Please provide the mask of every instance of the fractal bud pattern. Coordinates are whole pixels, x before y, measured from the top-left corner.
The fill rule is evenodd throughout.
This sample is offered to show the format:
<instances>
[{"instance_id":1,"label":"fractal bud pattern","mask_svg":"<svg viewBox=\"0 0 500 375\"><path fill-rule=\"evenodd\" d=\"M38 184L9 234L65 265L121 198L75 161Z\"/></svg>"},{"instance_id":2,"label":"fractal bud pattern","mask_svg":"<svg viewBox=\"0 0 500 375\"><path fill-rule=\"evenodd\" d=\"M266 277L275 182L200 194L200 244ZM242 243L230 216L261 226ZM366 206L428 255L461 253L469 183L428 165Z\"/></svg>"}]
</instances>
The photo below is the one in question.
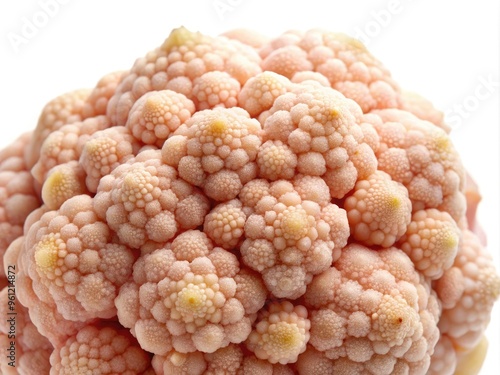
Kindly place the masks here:
<instances>
[{"instance_id":1,"label":"fractal bud pattern","mask_svg":"<svg viewBox=\"0 0 500 375\"><path fill-rule=\"evenodd\" d=\"M216 38L182 28L174 29L162 45L137 59L127 71L112 72L101 78L93 89L75 90L53 99L42 110L37 127L0 152L0 309L5 315L11 307L17 317L16 368L7 363L12 328L7 321L0 322L1 374L225 374L230 375L453 374L456 368L476 374L486 353L485 331L500 293L500 278L486 249L484 236L475 216L480 193L459 158L442 115L428 100L402 90L384 65L358 41L342 34L322 30L290 31L276 38L255 37L247 30L232 30Z\"/></svg>"}]
</instances>

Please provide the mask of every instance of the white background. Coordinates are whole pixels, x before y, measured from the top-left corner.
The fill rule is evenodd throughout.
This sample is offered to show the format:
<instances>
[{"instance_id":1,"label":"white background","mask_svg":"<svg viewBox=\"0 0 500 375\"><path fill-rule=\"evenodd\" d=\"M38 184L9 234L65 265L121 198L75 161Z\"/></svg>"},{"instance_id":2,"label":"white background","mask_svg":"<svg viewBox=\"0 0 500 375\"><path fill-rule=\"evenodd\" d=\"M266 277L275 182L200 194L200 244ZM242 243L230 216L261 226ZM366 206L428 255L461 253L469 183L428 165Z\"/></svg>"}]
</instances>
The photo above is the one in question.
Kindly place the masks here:
<instances>
[{"instance_id":1,"label":"white background","mask_svg":"<svg viewBox=\"0 0 500 375\"><path fill-rule=\"evenodd\" d=\"M92 87L101 76L112 71L130 68L136 58L159 45L168 35L171 29L181 25L213 35L238 27L252 28L270 36L275 36L289 29L325 28L357 36L361 30L369 48L390 70L401 86L419 92L433 101L437 107L448 112L454 127L452 136L466 166L478 182L484 198L479 210L479 217L488 234L489 247L500 270L499 233L499 137L499 6L497 1L481 0L463 2L422 0L302 1L239 0L167 1L96 1L58 0L60 4L35 33L16 45L11 38L23 37L23 25L34 18L43 23L41 3L57 0L25 0L21 1L1 1L0 9L0 147L4 147L22 132L33 128L43 104L61 93L82 87ZM500 370L500 302L493 311L493 319L487 333L490 343L489 356L481 374L498 374ZM222 12L215 9L217 5L226 9ZM485 81L493 82L487 89ZM457 106L465 107L461 114Z\"/></svg>"}]
</instances>

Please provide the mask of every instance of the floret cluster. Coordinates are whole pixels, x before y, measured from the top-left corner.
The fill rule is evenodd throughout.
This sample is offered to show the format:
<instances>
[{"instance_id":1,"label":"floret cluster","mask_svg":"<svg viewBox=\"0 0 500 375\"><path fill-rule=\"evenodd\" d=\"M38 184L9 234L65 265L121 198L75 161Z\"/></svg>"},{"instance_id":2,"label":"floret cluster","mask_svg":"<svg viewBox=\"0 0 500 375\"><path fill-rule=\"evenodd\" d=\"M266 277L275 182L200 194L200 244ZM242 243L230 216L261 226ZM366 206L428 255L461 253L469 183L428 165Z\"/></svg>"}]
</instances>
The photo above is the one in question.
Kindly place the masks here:
<instances>
[{"instance_id":1,"label":"floret cluster","mask_svg":"<svg viewBox=\"0 0 500 375\"><path fill-rule=\"evenodd\" d=\"M484 336L494 302L500 294L500 282L474 214L481 198L451 141L441 113L422 97L401 90L386 68L357 41L345 35L319 30L286 33L272 40L242 29L214 37L175 28L162 45L138 59L129 70L105 75L92 90L79 90L56 97L44 107L35 131L23 135L0 153L0 284L7 285L8 265L16 265L17 358L16 368L1 360L1 374L226 374L230 375L453 374L458 365L470 375L478 372L487 347ZM0 344L7 351L9 325L0 322ZM8 309L9 285L0 292L0 309Z\"/></svg>"}]
</instances>

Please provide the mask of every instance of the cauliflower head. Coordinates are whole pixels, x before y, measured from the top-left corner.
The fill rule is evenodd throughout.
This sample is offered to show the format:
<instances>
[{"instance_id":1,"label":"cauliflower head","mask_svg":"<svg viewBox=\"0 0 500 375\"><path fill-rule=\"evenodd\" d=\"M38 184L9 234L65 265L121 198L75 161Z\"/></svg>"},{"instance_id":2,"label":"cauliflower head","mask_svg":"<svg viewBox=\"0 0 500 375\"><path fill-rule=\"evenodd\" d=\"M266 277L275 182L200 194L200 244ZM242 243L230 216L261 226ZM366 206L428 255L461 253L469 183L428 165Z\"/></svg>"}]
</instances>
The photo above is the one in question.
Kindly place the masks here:
<instances>
[{"instance_id":1,"label":"cauliflower head","mask_svg":"<svg viewBox=\"0 0 500 375\"><path fill-rule=\"evenodd\" d=\"M76 90L59 96L46 105L33 132L25 134L0 153L0 311L6 316L11 306L17 315L17 368L0 365L5 374L275 374L454 374L456 367L471 374L478 372L487 347L484 335L494 303L500 295L500 280L474 214L481 197L454 147L441 113L422 97L402 90L384 66L357 39L323 30L291 31L271 40L246 30L233 30L215 38L182 28L174 29L162 45L135 61L128 71L113 72L101 78L93 89ZM0 322L2 358L9 355L11 325Z\"/></svg>"}]
</instances>

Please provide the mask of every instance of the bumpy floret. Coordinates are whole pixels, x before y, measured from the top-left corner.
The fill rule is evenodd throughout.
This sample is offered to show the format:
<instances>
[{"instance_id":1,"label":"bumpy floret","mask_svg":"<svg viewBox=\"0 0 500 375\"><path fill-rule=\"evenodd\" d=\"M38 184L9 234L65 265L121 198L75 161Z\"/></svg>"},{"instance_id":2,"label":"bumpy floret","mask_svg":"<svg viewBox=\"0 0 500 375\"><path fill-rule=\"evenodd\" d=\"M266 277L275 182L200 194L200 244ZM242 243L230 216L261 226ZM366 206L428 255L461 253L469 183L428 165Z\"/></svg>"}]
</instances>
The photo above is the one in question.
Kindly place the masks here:
<instances>
[{"instance_id":1,"label":"bumpy floret","mask_svg":"<svg viewBox=\"0 0 500 375\"><path fill-rule=\"evenodd\" d=\"M148 92L141 97L131 108L126 126L138 141L148 145L154 145L161 147L170 134L174 132L178 127L189 119L195 110L194 103L182 94L169 90Z\"/></svg>"},{"instance_id":2,"label":"bumpy floret","mask_svg":"<svg viewBox=\"0 0 500 375\"><path fill-rule=\"evenodd\" d=\"M247 347L254 352L257 358L264 359L272 363L277 363L286 364L296 362L298 355L305 351L309 336L310 322L307 318L308 315L307 310L304 306L294 306L291 302L285 301L280 303L273 303L260 313L254 329L246 342Z\"/></svg>"},{"instance_id":3,"label":"bumpy floret","mask_svg":"<svg viewBox=\"0 0 500 375\"><path fill-rule=\"evenodd\" d=\"M48 373L48 354L53 348L52 373L97 373L210 375L413 374L477 373L486 351L484 332L500 290L500 279L484 249L485 237L475 217L480 195L451 143L443 115L422 97L399 90L387 71L359 42L344 35L317 30L288 32L272 40L240 29L215 38L178 28L159 47L137 60L130 71L106 74L92 90L79 90L56 98L44 108L36 130L0 152L0 261L16 267L16 373ZM0 346L8 349L8 320L0 323ZM8 287L0 292L0 299L12 301ZM0 372L13 373L12 368L2 360ZM0 315L7 316L8 303L1 303ZM1 273L0 290L8 283Z\"/></svg>"},{"instance_id":4,"label":"bumpy floret","mask_svg":"<svg viewBox=\"0 0 500 375\"><path fill-rule=\"evenodd\" d=\"M40 334L29 318L28 310L18 302L15 296L16 284L14 279L14 282L0 291L0 312L4 318L0 323L0 352L2 356L2 360L0 363L0 370L2 374L9 375L26 374L26 375L49 374L50 366L49 358L53 348L47 339ZM9 266L15 266L15 263L9 262ZM11 268L11 272L16 272L17 270Z\"/></svg>"},{"instance_id":5,"label":"bumpy floret","mask_svg":"<svg viewBox=\"0 0 500 375\"><path fill-rule=\"evenodd\" d=\"M354 239L368 246L375 245L379 245L383 247L390 247L406 232L408 224L410 223L412 206L406 189L401 183L391 180L389 175L381 171L377 171L365 180L358 181L354 189L354 193L345 200L345 207L351 230Z\"/></svg>"},{"instance_id":6,"label":"bumpy floret","mask_svg":"<svg viewBox=\"0 0 500 375\"><path fill-rule=\"evenodd\" d=\"M26 161L28 169L31 169L39 159L40 151L43 143L48 136L66 124L74 123L82 120L82 113L85 102L92 91L88 89L80 89L62 95L55 98L46 104L39 118L37 126L34 132L29 146L26 150Z\"/></svg>"},{"instance_id":7,"label":"bumpy floret","mask_svg":"<svg viewBox=\"0 0 500 375\"><path fill-rule=\"evenodd\" d=\"M386 68L370 54L362 43L344 34L327 32L320 30L311 30L305 33L288 32L271 41L260 49L260 54L263 59L262 66L263 70L270 70L285 76L291 79L296 73L304 71L314 71L320 73L327 78L333 88L342 92L345 96L354 100L360 105L363 111L367 112L374 108L397 108L400 104L399 89Z\"/></svg>"},{"instance_id":8,"label":"bumpy floret","mask_svg":"<svg viewBox=\"0 0 500 375\"><path fill-rule=\"evenodd\" d=\"M117 374L132 375L141 374L149 368L151 362L148 353L141 349L134 338L123 328L112 326L97 327L90 325L80 330L77 334L69 338L63 346L54 350L50 358L51 367L51 374L71 375L76 374Z\"/></svg>"},{"instance_id":9,"label":"bumpy floret","mask_svg":"<svg viewBox=\"0 0 500 375\"><path fill-rule=\"evenodd\" d=\"M24 264L27 260L22 255L25 250L25 237L18 237L9 247L6 252L5 259L9 264L16 265L16 297L19 302L29 310L29 315L30 319L40 334L47 338L50 343L55 347L59 347L66 341L68 337L75 333L86 324L82 322L76 322L67 320L57 311L57 307L54 301L43 302L36 293L44 288L36 284L33 284L33 280L26 274ZM33 212L27 219L27 224L34 224L43 214L47 210L42 208Z\"/></svg>"},{"instance_id":10,"label":"bumpy floret","mask_svg":"<svg viewBox=\"0 0 500 375\"><path fill-rule=\"evenodd\" d=\"M270 185L268 193L255 203L255 212L248 217L245 226L245 235L247 239L243 243L240 250L243 257L243 262L251 268L262 273L267 287L277 298L297 298L305 292L305 287L313 274L317 274L328 268L333 260L332 254L334 246L330 225L325 220L329 214L325 214L333 204L328 204L322 208L317 202L302 199L289 181L278 181Z\"/></svg>"},{"instance_id":11,"label":"bumpy floret","mask_svg":"<svg viewBox=\"0 0 500 375\"><path fill-rule=\"evenodd\" d=\"M141 257L135 264L132 282L124 285L116 301L120 321L123 325L132 329L142 347L156 355L166 356L173 348L180 353L189 353L196 350L200 352L211 353L231 343L242 343L251 332L251 321L248 314L254 314L251 302L248 310L239 298L250 296L246 293L238 292L239 287L235 277L240 269L234 255L222 249L210 251L211 246L201 246L198 253L192 253L187 259L183 250L176 243L177 237L171 245ZM189 236L198 243L204 234L195 235L194 231ZM133 307L129 306L128 301L137 301ZM257 310L262 307L264 302L262 298ZM202 244L207 244L205 239Z\"/></svg>"},{"instance_id":12,"label":"bumpy floret","mask_svg":"<svg viewBox=\"0 0 500 375\"><path fill-rule=\"evenodd\" d=\"M96 318L110 318L117 314L112 300L117 295L119 287L125 282L131 273L134 260L133 252L125 246L111 243L111 234L107 224L99 220L92 206L92 198L86 195L81 195L72 198L65 202L58 211L50 211L44 214L36 224L30 228L26 238L25 251L21 254L23 271L32 280L34 291L40 300L47 303L55 303L58 310L65 319L77 321L84 321Z\"/></svg>"},{"instance_id":13,"label":"bumpy floret","mask_svg":"<svg viewBox=\"0 0 500 375\"><path fill-rule=\"evenodd\" d=\"M389 373L404 373L425 374L429 366L430 358L439 335L436 325L439 312L437 301L429 286L414 269L411 260L399 249L391 248L374 252L358 244L351 244L344 248L340 257L329 270L314 277L305 295L305 301L311 316L311 333L310 344L327 358L334 360L333 369L342 373L364 373L370 374Z\"/></svg>"},{"instance_id":14,"label":"bumpy floret","mask_svg":"<svg viewBox=\"0 0 500 375\"><path fill-rule=\"evenodd\" d=\"M356 180L366 178L376 170L377 164L373 149L366 141L376 135L368 123L362 122L362 113L360 107L337 91L320 86L303 84L295 86L293 92L287 93L278 97L268 112L263 123L263 139L267 140L259 152L258 162L261 177L269 179L292 178L296 172L306 175L323 177L329 187L332 197L341 198L354 187ZM365 133L370 136L365 141Z\"/></svg>"},{"instance_id":15,"label":"bumpy floret","mask_svg":"<svg viewBox=\"0 0 500 375\"><path fill-rule=\"evenodd\" d=\"M180 229L193 229L202 224L209 207L207 199L189 184L177 178L176 171L171 167L162 163L160 150L147 150L142 152L135 158L117 168L110 174L101 179L95 199L94 206L99 217L106 221L111 229L116 231L120 240L133 248L139 248L149 241L160 243L165 243L173 237Z\"/></svg>"},{"instance_id":16,"label":"bumpy floret","mask_svg":"<svg viewBox=\"0 0 500 375\"><path fill-rule=\"evenodd\" d=\"M0 151L0 281L5 277L3 266L3 255L11 242L23 234L23 227L26 217L34 210L40 206L40 201L37 187L31 175L27 169L26 163L23 154L32 137L32 133L25 133L13 143L4 149Z\"/></svg>"},{"instance_id":17,"label":"bumpy floret","mask_svg":"<svg viewBox=\"0 0 500 375\"><path fill-rule=\"evenodd\" d=\"M213 71L215 72L207 72L200 77L194 80L194 85L192 94L195 105L198 110L202 110L217 107L223 107L228 108L236 106L238 103L238 95L240 91L240 83L225 72Z\"/></svg>"},{"instance_id":18,"label":"bumpy floret","mask_svg":"<svg viewBox=\"0 0 500 375\"><path fill-rule=\"evenodd\" d=\"M238 97L239 104L243 108L253 117L258 117L262 112L271 108L277 97L286 93L291 87L290 81L281 75L270 71L266 71L258 75L249 79L243 87Z\"/></svg>"},{"instance_id":19,"label":"bumpy floret","mask_svg":"<svg viewBox=\"0 0 500 375\"><path fill-rule=\"evenodd\" d=\"M409 225L405 234L399 242L399 247L406 252L415 265L415 268L431 279L436 279L442 276L444 271L451 267L457 254L461 233L457 225L448 213L440 211L436 209L420 210L413 214L411 223Z\"/></svg>"},{"instance_id":20,"label":"bumpy floret","mask_svg":"<svg viewBox=\"0 0 500 375\"><path fill-rule=\"evenodd\" d=\"M190 31L182 27L172 31L170 35L160 47L150 52L144 57L137 60L130 72L123 78L109 104L107 112L114 126L126 123L129 112L134 103L143 95L150 91L167 89L183 94L190 99L192 98L194 81L207 72L216 71L226 72L242 85L250 78L261 72L260 58L254 49L237 41L224 38L214 38Z\"/></svg>"},{"instance_id":21,"label":"bumpy floret","mask_svg":"<svg viewBox=\"0 0 500 375\"><path fill-rule=\"evenodd\" d=\"M32 169L32 173L36 180L41 184L45 181L48 171L57 165L74 161L78 161L81 155L84 146L87 140L95 133L100 130L107 129L110 125L109 120L104 116L100 116L87 119L81 122L76 122L62 127L58 130L50 133L40 149L40 157Z\"/></svg>"},{"instance_id":22,"label":"bumpy floret","mask_svg":"<svg viewBox=\"0 0 500 375\"><path fill-rule=\"evenodd\" d=\"M458 154L454 148L448 135L441 129L428 122L419 119L408 112L392 109L374 112L383 119L383 124L374 123L374 125L380 137L380 146L376 154L378 159L378 168L386 172L396 181L403 183L408 190L409 196L412 202L414 212L425 208L436 208L449 213L457 223L464 219L466 204L463 193L465 178L465 172Z\"/></svg>"},{"instance_id":23,"label":"bumpy floret","mask_svg":"<svg viewBox=\"0 0 500 375\"><path fill-rule=\"evenodd\" d=\"M241 201L235 200L230 201L230 202L217 205L205 218L204 227L205 233L218 245L228 250L235 247L238 243L244 232L244 227L246 219L246 216L242 209Z\"/></svg>"},{"instance_id":24,"label":"bumpy floret","mask_svg":"<svg viewBox=\"0 0 500 375\"><path fill-rule=\"evenodd\" d=\"M42 187L42 199L47 208L53 210L57 210L67 200L75 196L87 193L88 191L85 184L85 172L81 166L75 161L70 162L58 165L48 171L46 179Z\"/></svg>"},{"instance_id":25,"label":"bumpy floret","mask_svg":"<svg viewBox=\"0 0 500 375\"><path fill-rule=\"evenodd\" d=\"M174 136L165 142L162 151L166 163L178 169L179 176L193 185L202 187L206 195L215 200L224 201L235 198L239 193L243 184L253 179L257 174L255 161L261 141L260 136L261 126L257 120L249 118L248 113L240 108L216 108L198 112L183 126L176 131ZM169 154L171 148L175 156Z\"/></svg>"},{"instance_id":26,"label":"bumpy floret","mask_svg":"<svg viewBox=\"0 0 500 375\"><path fill-rule=\"evenodd\" d=\"M99 182L101 178L109 174L118 166L126 162L139 152L140 145L131 135L128 129L124 127L114 127L94 133L92 137L86 141L83 147L79 161L86 174L86 185L89 191L95 193Z\"/></svg>"},{"instance_id":27,"label":"bumpy floret","mask_svg":"<svg viewBox=\"0 0 500 375\"><path fill-rule=\"evenodd\" d=\"M442 278L438 279L435 286L438 295L445 303L439 325L440 331L451 339L454 345L464 351L471 350L480 340L484 330L490 319L490 313L494 303L500 295L500 279L493 266L491 256L487 253L476 235L468 230L464 230L457 254L452 267L445 272Z\"/></svg>"},{"instance_id":28,"label":"bumpy floret","mask_svg":"<svg viewBox=\"0 0 500 375\"><path fill-rule=\"evenodd\" d=\"M444 114L433 106L431 102L417 93L407 91L403 91L401 95L402 95L402 102L401 109L412 113L420 119L428 121L441 128L448 133L452 130L444 121Z\"/></svg>"},{"instance_id":29,"label":"bumpy floret","mask_svg":"<svg viewBox=\"0 0 500 375\"><path fill-rule=\"evenodd\" d=\"M119 83L125 75L126 71L118 71L107 74L99 80L94 88L86 99L82 109L82 118L84 119L98 116L106 114L107 106L109 100L114 94Z\"/></svg>"}]
</instances>

